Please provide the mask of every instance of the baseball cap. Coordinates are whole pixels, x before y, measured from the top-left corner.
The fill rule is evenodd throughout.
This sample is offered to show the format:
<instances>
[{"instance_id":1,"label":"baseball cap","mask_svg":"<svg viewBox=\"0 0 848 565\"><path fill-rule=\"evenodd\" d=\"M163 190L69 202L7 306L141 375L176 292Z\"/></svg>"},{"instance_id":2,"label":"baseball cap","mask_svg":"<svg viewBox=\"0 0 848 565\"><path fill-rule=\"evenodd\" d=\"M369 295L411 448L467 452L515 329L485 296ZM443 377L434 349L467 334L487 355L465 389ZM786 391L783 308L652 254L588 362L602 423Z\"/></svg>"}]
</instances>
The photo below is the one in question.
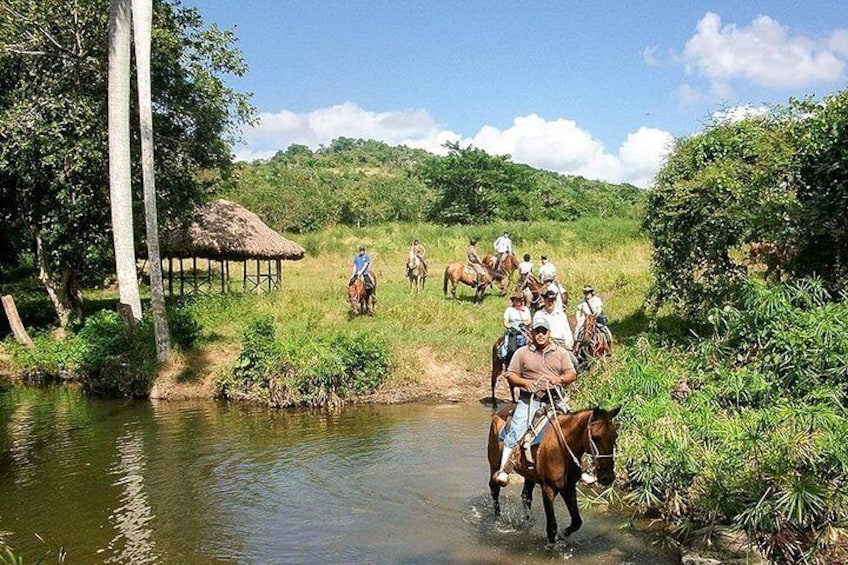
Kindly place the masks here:
<instances>
[{"instance_id":1,"label":"baseball cap","mask_svg":"<svg viewBox=\"0 0 848 565\"><path fill-rule=\"evenodd\" d=\"M556 298L557 294L554 290L549 289L543 294L543 298Z\"/></svg>"},{"instance_id":2,"label":"baseball cap","mask_svg":"<svg viewBox=\"0 0 848 565\"><path fill-rule=\"evenodd\" d=\"M531 330L536 330L540 328L543 328L547 330L551 330L550 329L549 323L546 317L540 316L533 320Z\"/></svg>"}]
</instances>

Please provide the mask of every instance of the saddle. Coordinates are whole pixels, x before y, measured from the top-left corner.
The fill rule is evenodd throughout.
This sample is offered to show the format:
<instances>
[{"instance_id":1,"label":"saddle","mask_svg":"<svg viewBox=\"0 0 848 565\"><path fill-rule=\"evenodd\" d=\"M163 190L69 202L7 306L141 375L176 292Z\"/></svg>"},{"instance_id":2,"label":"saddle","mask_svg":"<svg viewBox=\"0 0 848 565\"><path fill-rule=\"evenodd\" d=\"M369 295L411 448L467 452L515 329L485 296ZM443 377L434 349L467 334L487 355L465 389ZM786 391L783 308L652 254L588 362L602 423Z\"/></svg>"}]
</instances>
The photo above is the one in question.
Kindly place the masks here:
<instances>
[{"instance_id":1,"label":"saddle","mask_svg":"<svg viewBox=\"0 0 848 565\"><path fill-rule=\"evenodd\" d=\"M532 447L540 444L549 428L549 413L552 409L556 415L565 414L556 404L551 408L548 404L543 404L535 413L526 432L519 441L518 445L519 449L514 452L513 457L517 457L519 451L523 451L529 468L533 468L535 463L532 451ZM509 415L504 426L499 435L499 440L503 442L511 425L514 409Z\"/></svg>"}]
</instances>

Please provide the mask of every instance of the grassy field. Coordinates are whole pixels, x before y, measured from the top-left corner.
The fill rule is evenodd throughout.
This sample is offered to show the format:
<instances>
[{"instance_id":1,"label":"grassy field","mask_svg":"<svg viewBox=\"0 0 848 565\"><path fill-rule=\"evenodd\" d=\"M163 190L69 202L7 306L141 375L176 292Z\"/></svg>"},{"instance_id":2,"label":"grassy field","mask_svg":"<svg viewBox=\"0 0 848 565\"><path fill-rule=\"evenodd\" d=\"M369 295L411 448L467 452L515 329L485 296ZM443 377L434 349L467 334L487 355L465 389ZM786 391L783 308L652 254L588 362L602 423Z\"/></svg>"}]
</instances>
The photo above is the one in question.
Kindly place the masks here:
<instances>
[{"instance_id":1,"label":"grassy field","mask_svg":"<svg viewBox=\"0 0 848 565\"><path fill-rule=\"evenodd\" d=\"M490 365L489 346L500 333L500 318L508 301L490 290L481 304L473 304L471 288L460 285L456 301L442 294L442 277L446 264L463 259L470 236L480 239L479 251L486 252L497 235L508 227L519 254L530 253L537 266L543 253L559 268L559 278L575 298L583 284L592 283L605 301L613 327L639 310L649 285L649 244L639 232L638 222L630 219L587 219L569 223L545 223L456 227L399 224L395 223L360 229L334 228L300 237L291 236L309 250L304 261L284 263L282 291L261 295L207 296L198 300L193 308L206 333L200 350L234 351L247 320L269 313L278 325L278 335L367 331L389 343L394 363L389 389L424 383L435 366L459 380L485 383ZM359 244L367 245L378 280L378 310L374 317L351 318L346 300L346 287L353 257ZM405 261L412 239L418 237L427 248L430 275L421 295L413 294L405 277ZM201 366L188 370L195 375L206 372ZM232 268L231 276L237 280L241 273Z\"/></svg>"}]
</instances>

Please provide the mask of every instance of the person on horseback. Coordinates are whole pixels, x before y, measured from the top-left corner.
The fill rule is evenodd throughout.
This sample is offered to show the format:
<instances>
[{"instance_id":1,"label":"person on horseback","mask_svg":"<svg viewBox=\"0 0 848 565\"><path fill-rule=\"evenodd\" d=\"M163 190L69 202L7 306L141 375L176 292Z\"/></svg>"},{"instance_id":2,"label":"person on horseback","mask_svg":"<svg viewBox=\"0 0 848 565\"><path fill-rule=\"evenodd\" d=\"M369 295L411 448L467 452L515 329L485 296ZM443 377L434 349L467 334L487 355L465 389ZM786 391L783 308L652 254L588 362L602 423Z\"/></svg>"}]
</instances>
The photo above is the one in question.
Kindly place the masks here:
<instances>
[{"instance_id":1,"label":"person on horseback","mask_svg":"<svg viewBox=\"0 0 848 565\"><path fill-rule=\"evenodd\" d=\"M552 262L548 261L548 257L542 254L541 259L542 264L539 270L539 280L549 289L554 291L557 295L555 301L558 307L564 310L567 293L566 289L557 281L557 268Z\"/></svg>"},{"instance_id":2,"label":"person on horseback","mask_svg":"<svg viewBox=\"0 0 848 565\"><path fill-rule=\"evenodd\" d=\"M509 473L512 467L511 460L513 452L530 426L531 418L542 405L553 400L558 410L568 411L561 388L574 382L577 378L573 363L566 350L553 343L550 339L550 326L546 317L533 320L531 331L531 344L520 348L513 357L507 370L507 379L510 384L522 389L505 438L500 467L494 474L493 479L499 486L506 486L509 481Z\"/></svg>"},{"instance_id":3,"label":"person on horseback","mask_svg":"<svg viewBox=\"0 0 848 565\"><path fill-rule=\"evenodd\" d=\"M475 273L475 288L479 288L480 282L487 272L477 252L476 245L478 240L471 238L469 246L467 250L467 260L469 265Z\"/></svg>"},{"instance_id":4,"label":"person on horseback","mask_svg":"<svg viewBox=\"0 0 848 565\"><path fill-rule=\"evenodd\" d=\"M543 308L536 312L533 318L534 322L539 319L543 318L547 320L550 328L550 340L567 351L575 368L577 367L577 361L573 354L574 343L574 339L567 315L563 309L556 307L557 292L549 288L542 296L543 300Z\"/></svg>"},{"instance_id":5,"label":"person on horseback","mask_svg":"<svg viewBox=\"0 0 848 565\"><path fill-rule=\"evenodd\" d=\"M494 247L497 254L495 266L495 271L499 271L504 257L513 253L512 243L509 237L509 233L505 230L502 235L497 238L494 243Z\"/></svg>"},{"instance_id":6,"label":"person on horseback","mask_svg":"<svg viewBox=\"0 0 848 565\"><path fill-rule=\"evenodd\" d=\"M580 337L587 317L591 315L595 315L599 326L605 327L607 324L607 319L604 310L602 299L594 294L594 288L590 285L583 286L584 299L578 304L576 312L577 322L575 330L575 335Z\"/></svg>"},{"instance_id":7,"label":"person on horseback","mask_svg":"<svg viewBox=\"0 0 848 565\"><path fill-rule=\"evenodd\" d=\"M353 284L357 277L362 276L365 283L366 290L376 298L376 288L370 274L371 258L366 252L365 246L360 246L358 254L353 258L353 270L348 285L349 286Z\"/></svg>"},{"instance_id":8,"label":"person on horseback","mask_svg":"<svg viewBox=\"0 0 848 565\"><path fill-rule=\"evenodd\" d=\"M532 275L534 266L531 260L531 254L525 253L523 257L523 261L519 263L518 268L519 273L519 277L518 286L521 287L525 282L528 276Z\"/></svg>"},{"instance_id":9,"label":"person on horseback","mask_svg":"<svg viewBox=\"0 0 848 565\"><path fill-rule=\"evenodd\" d=\"M415 238L410 249L410 257L417 257L423 266L425 277L428 269L427 264L424 258L426 253L426 250L422 244L420 244L419 239Z\"/></svg>"},{"instance_id":10,"label":"person on horseback","mask_svg":"<svg viewBox=\"0 0 848 565\"><path fill-rule=\"evenodd\" d=\"M499 355L502 360L506 360L520 347L526 344L525 330L531 325L531 315L529 309L524 306L525 300L522 291L516 291L510 298L511 304L504 311L502 324L504 328L504 342Z\"/></svg>"}]
</instances>

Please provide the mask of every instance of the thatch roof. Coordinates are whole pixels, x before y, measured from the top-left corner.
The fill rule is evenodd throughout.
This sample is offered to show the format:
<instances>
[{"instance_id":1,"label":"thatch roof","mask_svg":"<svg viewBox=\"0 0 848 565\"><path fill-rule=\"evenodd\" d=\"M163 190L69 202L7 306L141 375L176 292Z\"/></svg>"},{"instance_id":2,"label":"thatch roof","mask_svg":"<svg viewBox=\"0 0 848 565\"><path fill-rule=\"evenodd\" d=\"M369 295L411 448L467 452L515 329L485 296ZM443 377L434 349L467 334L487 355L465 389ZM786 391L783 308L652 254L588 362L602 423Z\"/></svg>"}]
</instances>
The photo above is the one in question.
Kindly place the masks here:
<instances>
[{"instance_id":1,"label":"thatch roof","mask_svg":"<svg viewBox=\"0 0 848 565\"><path fill-rule=\"evenodd\" d=\"M193 220L187 229L170 230L163 234L161 245L162 257L196 257L220 260L275 259L298 260L303 258L305 251L303 247L285 238L267 226L256 214L237 204L223 199L202 205L196 212Z\"/></svg>"}]
</instances>

